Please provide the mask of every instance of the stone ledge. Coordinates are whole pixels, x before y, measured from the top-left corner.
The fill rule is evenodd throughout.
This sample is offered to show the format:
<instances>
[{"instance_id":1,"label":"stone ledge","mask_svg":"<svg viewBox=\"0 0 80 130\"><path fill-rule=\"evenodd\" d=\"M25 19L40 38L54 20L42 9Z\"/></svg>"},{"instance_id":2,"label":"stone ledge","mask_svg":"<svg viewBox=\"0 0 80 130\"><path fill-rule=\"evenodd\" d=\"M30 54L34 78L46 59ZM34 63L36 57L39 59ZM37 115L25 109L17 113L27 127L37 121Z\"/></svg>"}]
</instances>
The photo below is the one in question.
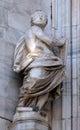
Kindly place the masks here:
<instances>
[{"instance_id":1,"label":"stone ledge","mask_svg":"<svg viewBox=\"0 0 80 130\"><path fill-rule=\"evenodd\" d=\"M32 112L32 108L24 108L20 107L22 108L17 108L16 113L14 116L13 120L13 124L12 122L10 126L9 125L9 130L27 130L25 129L30 130L50 130L50 126L48 121L48 117L44 114L45 112L43 112L42 111L43 115L41 115L41 112L37 112L33 111ZM44 115L46 116L43 116Z\"/></svg>"}]
</instances>

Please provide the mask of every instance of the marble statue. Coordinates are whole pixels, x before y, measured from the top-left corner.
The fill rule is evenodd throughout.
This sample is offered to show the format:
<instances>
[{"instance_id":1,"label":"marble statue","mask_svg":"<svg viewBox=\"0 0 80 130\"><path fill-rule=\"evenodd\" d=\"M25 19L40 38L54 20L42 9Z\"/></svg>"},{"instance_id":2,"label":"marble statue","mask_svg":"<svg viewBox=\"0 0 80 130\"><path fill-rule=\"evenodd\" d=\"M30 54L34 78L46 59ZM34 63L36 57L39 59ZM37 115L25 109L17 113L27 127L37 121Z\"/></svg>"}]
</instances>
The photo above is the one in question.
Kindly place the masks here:
<instances>
[{"instance_id":1,"label":"marble statue","mask_svg":"<svg viewBox=\"0 0 80 130\"><path fill-rule=\"evenodd\" d=\"M18 42L15 49L14 60L14 68L13 68L16 73L21 73L23 77L23 84L20 90L19 102L18 107L30 107L35 111L37 111L42 110L42 109L48 100L49 99L55 98L60 95L60 94L62 90L62 83L65 76L65 64L66 40L63 38L57 40L54 38L48 36L44 31L45 26L47 25L48 19L46 14L42 11L36 11L31 17L31 28L26 32L24 36L22 36L20 40ZM54 51L54 47L57 47L58 51L55 55Z\"/></svg>"}]
</instances>

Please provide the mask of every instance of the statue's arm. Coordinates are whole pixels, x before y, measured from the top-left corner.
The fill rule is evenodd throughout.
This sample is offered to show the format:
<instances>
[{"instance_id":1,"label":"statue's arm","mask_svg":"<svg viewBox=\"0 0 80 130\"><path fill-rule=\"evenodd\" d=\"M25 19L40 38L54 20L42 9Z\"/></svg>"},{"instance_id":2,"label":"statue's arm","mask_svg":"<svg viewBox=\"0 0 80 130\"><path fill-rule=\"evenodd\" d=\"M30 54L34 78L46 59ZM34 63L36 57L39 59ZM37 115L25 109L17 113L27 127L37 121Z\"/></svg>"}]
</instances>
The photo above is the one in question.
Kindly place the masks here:
<instances>
[{"instance_id":1,"label":"statue's arm","mask_svg":"<svg viewBox=\"0 0 80 130\"><path fill-rule=\"evenodd\" d=\"M55 46L60 47L64 46L65 42L66 44L66 39L64 38L60 38L59 40L54 38L53 37L53 41L51 46Z\"/></svg>"},{"instance_id":2,"label":"statue's arm","mask_svg":"<svg viewBox=\"0 0 80 130\"><path fill-rule=\"evenodd\" d=\"M53 39L49 38L49 36L48 36L38 27L32 27L33 34L39 39L45 43L50 46L52 44L52 40Z\"/></svg>"},{"instance_id":3,"label":"statue's arm","mask_svg":"<svg viewBox=\"0 0 80 130\"><path fill-rule=\"evenodd\" d=\"M39 27L32 27L33 34L42 41L46 43L47 45L51 46L55 46L60 47L64 45L66 41L65 38L60 38L59 40L54 38L51 38L44 33Z\"/></svg>"},{"instance_id":4,"label":"statue's arm","mask_svg":"<svg viewBox=\"0 0 80 130\"><path fill-rule=\"evenodd\" d=\"M22 36L18 42L15 48L14 57L14 61L13 70L18 73L22 71L32 60L32 59L28 57L28 52L27 48L25 44L26 44L25 41L25 36Z\"/></svg>"}]
</instances>

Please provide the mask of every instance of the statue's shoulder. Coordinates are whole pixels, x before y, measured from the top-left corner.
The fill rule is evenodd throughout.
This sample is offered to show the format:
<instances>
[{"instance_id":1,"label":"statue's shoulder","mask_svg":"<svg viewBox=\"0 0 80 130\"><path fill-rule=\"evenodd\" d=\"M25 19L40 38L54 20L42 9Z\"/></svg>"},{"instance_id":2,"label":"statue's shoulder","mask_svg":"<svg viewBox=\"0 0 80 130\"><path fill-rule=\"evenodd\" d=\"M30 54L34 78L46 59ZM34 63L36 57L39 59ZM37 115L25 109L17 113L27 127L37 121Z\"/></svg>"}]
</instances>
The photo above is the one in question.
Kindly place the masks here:
<instances>
[{"instance_id":1,"label":"statue's shoulder","mask_svg":"<svg viewBox=\"0 0 80 130\"><path fill-rule=\"evenodd\" d=\"M25 39L30 37L32 33L32 29L30 28L25 32L24 39Z\"/></svg>"},{"instance_id":2,"label":"statue's shoulder","mask_svg":"<svg viewBox=\"0 0 80 130\"><path fill-rule=\"evenodd\" d=\"M43 32L41 28L37 26L32 26L31 29L33 34L43 33L41 32Z\"/></svg>"}]
</instances>

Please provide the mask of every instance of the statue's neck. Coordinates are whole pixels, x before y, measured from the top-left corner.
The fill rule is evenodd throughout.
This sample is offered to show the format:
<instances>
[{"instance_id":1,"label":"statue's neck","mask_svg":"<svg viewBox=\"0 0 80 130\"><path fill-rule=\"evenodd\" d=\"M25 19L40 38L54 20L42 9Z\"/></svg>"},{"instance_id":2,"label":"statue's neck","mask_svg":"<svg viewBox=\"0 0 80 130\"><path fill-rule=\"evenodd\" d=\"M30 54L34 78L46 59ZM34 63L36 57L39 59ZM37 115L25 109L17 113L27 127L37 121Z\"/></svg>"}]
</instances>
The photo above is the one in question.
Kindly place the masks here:
<instances>
[{"instance_id":1,"label":"statue's neck","mask_svg":"<svg viewBox=\"0 0 80 130\"><path fill-rule=\"evenodd\" d=\"M43 32L44 30L45 29L37 25L33 25L32 27L42 29Z\"/></svg>"}]
</instances>

